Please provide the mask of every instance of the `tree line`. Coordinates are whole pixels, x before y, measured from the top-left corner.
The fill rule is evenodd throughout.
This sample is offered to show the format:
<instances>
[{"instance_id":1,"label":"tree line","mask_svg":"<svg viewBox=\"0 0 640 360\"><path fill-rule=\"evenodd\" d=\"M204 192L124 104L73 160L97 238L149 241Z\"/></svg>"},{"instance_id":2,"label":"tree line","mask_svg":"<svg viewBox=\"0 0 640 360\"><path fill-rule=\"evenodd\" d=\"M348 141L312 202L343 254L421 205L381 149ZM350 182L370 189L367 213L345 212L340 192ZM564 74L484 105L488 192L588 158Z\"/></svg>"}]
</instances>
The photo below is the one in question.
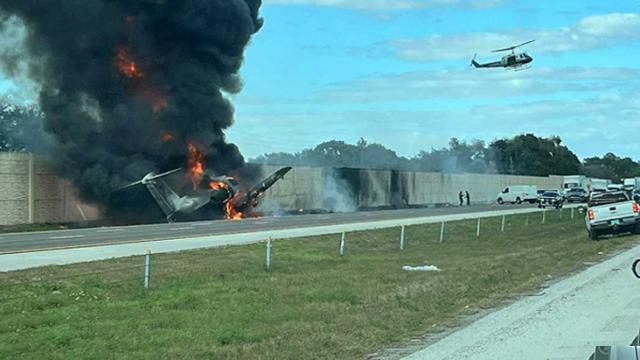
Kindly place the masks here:
<instances>
[{"instance_id":1,"label":"tree line","mask_svg":"<svg viewBox=\"0 0 640 360\"><path fill-rule=\"evenodd\" d=\"M333 140L322 143L313 148L294 153L267 153L250 161L258 163L276 165L319 166L345 167L413 171L457 173L467 172L472 173L504 174L538 176L583 174L588 176L609 179L618 183L621 178L640 176L640 163L629 158L622 158L610 153L600 157L590 157L581 161L567 146L563 145L560 137L554 136L547 138L537 136L533 134L522 134L509 138L497 139L487 144L483 140L463 141L451 137L448 146L419 152L416 156L407 158L402 156L380 144L368 142L362 138L355 144L350 144L343 141Z\"/></svg>"},{"instance_id":2,"label":"tree line","mask_svg":"<svg viewBox=\"0 0 640 360\"><path fill-rule=\"evenodd\" d=\"M583 174L589 176L608 179L618 182L622 178L640 176L640 163L628 157L622 158L610 152L601 157L590 157L582 161L556 136L546 138L528 134L522 134L509 138L497 139L487 144L483 140L463 141L452 137L447 146L423 151L412 157L404 157L378 143L371 143L362 138L355 144L334 140L324 142L312 148L293 153L268 153L251 160L251 162L276 165L345 167L413 171L457 173L461 172L542 176ZM0 99L0 151L26 151L41 152L51 142L42 126L44 116L35 105L16 105L5 99Z\"/></svg>"}]
</instances>

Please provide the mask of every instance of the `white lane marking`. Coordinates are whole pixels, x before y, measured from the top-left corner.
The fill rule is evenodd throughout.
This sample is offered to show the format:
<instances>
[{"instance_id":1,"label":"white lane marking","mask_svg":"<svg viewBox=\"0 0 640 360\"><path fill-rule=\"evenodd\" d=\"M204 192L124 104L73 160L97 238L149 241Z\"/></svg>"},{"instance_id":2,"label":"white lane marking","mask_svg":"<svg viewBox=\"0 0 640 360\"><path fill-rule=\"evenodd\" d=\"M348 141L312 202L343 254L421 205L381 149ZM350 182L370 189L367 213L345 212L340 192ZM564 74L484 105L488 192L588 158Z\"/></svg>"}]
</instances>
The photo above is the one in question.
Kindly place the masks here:
<instances>
[{"instance_id":1,"label":"white lane marking","mask_svg":"<svg viewBox=\"0 0 640 360\"><path fill-rule=\"evenodd\" d=\"M59 236L49 237L49 239L66 239L77 238L81 238L85 236L83 235L67 235L65 236Z\"/></svg>"},{"instance_id":2,"label":"white lane marking","mask_svg":"<svg viewBox=\"0 0 640 360\"><path fill-rule=\"evenodd\" d=\"M192 227L181 227L177 228L171 228L168 230L177 231L182 230L186 230L195 229Z\"/></svg>"},{"instance_id":3,"label":"white lane marking","mask_svg":"<svg viewBox=\"0 0 640 360\"><path fill-rule=\"evenodd\" d=\"M98 230L95 232L99 233L103 233L114 232L124 231L124 229L117 228L115 229L106 229Z\"/></svg>"},{"instance_id":4,"label":"white lane marking","mask_svg":"<svg viewBox=\"0 0 640 360\"><path fill-rule=\"evenodd\" d=\"M189 224L192 226L208 226L213 224L213 222L201 222L199 223L195 223Z\"/></svg>"}]
</instances>

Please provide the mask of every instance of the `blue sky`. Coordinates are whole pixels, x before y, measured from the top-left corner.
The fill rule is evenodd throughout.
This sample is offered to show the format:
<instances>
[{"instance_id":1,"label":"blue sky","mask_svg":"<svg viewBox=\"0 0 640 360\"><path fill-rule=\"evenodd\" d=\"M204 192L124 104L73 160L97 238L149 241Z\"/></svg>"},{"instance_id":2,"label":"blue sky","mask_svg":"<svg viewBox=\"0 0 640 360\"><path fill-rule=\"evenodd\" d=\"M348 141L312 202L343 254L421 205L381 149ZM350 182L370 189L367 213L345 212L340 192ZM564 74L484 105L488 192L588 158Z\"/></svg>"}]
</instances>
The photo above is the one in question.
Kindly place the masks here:
<instances>
[{"instance_id":1,"label":"blue sky","mask_svg":"<svg viewBox=\"0 0 640 360\"><path fill-rule=\"evenodd\" d=\"M229 139L237 143L249 158L270 151L296 151L333 138L353 142L360 137L383 144L406 156L411 156L423 149L445 146L450 137L486 140L528 132L544 135L559 135L581 158L611 152L640 159L640 144L628 134L640 131L640 102L637 98L640 87L640 1L604 1L414 0L265 0L262 10L266 25L254 38L247 52L242 74L245 84L244 90L233 98L236 108L236 124L228 132ZM528 71L484 70L468 68L469 61L475 52L482 61L495 60L489 50L531 40L537 40L525 49L534 57L533 67Z\"/></svg>"},{"instance_id":2,"label":"blue sky","mask_svg":"<svg viewBox=\"0 0 640 360\"><path fill-rule=\"evenodd\" d=\"M491 140L527 132L544 136L557 135L582 158L612 152L640 160L640 143L633 134L640 133L640 51L640 1L565 0L557 1L483 0L263 0L262 14L266 25L253 39L247 51L242 73L245 85L242 92L231 97L236 109L236 124L227 131L229 140L238 144L243 153L250 158L268 152L293 152L333 139L355 142L361 137L383 144L402 155L413 156L421 150L445 146L450 138ZM498 60L489 50L531 40L537 41L525 48L534 58L532 69L518 72L496 69L474 69L469 67L470 58L477 52L479 61ZM23 85L0 80L0 92L26 98Z\"/></svg>"}]
</instances>

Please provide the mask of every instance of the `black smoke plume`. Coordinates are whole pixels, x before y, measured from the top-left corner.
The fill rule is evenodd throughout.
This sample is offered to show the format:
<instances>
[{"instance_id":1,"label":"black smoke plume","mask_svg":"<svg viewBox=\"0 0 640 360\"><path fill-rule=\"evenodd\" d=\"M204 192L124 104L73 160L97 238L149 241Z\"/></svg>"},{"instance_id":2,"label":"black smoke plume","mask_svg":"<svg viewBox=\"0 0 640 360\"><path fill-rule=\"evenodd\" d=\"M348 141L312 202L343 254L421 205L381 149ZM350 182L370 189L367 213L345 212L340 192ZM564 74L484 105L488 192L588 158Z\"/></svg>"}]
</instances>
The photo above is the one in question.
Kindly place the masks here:
<instances>
[{"instance_id":1,"label":"black smoke plume","mask_svg":"<svg viewBox=\"0 0 640 360\"><path fill-rule=\"evenodd\" d=\"M250 39L263 25L258 13L262 0L0 0L0 24L7 24L18 17L28 29L26 43L31 78L40 85L39 104L45 116L45 129L55 136L56 143L50 155L60 175L72 181L86 199L104 205L108 212L117 213L110 199L110 191L128 181L137 180L148 171L161 171L183 166L187 163L188 144L192 143L205 153L205 167L219 174L242 172L244 160L237 147L225 141L224 129L232 125L234 109L225 95L240 91L241 83L238 73L243 60L244 50Z\"/></svg>"}]
</instances>

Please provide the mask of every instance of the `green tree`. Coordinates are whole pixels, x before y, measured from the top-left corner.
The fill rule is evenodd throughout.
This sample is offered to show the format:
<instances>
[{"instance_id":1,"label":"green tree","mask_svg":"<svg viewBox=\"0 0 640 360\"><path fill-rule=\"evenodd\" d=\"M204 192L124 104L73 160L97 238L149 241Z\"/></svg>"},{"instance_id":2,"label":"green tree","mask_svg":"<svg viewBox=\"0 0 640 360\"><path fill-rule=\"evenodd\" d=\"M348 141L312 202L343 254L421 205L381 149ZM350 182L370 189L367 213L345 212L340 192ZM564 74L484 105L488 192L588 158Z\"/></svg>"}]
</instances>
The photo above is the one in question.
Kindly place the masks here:
<instances>
[{"instance_id":1,"label":"green tree","mask_svg":"<svg viewBox=\"0 0 640 360\"><path fill-rule=\"evenodd\" d=\"M490 153L493 160L499 173L508 174L541 176L578 174L582 173L582 164L576 155L564 145L559 137L543 138L539 138L532 134L523 134L510 139L501 139L493 141L490 145Z\"/></svg>"},{"instance_id":2,"label":"green tree","mask_svg":"<svg viewBox=\"0 0 640 360\"><path fill-rule=\"evenodd\" d=\"M48 139L43 129L43 115L35 105L16 105L5 99L0 100L0 151L20 152L27 151L41 151L48 145Z\"/></svg>"},{"instance_id":3,"label":"green tree","mask_svg":"<svg viewBox=\"0 0 640 360\"><path fill-rule=\"evenodd\" d=\"M636 177L640 176L640 164L628 157L624 158L619 157L612 153L608 153L602 157L596 157L586 158L584 161L585 174L589 176L603 178L618 182L623 178Z\"/></svg>"}]
</instances>

